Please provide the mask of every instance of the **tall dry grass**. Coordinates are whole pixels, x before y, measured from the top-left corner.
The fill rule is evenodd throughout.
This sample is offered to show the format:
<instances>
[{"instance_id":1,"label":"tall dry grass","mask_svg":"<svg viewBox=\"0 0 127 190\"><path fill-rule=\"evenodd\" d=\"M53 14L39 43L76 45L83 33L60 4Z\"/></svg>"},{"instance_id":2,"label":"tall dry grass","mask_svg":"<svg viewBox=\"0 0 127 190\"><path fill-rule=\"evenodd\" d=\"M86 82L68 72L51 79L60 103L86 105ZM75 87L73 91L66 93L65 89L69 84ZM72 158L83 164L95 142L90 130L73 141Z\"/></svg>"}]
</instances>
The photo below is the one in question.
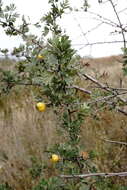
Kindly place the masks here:
<instances>
[{"instance_id":1,"label":"tall dry grass","mask_svg":"<svg viewBox=\"0 0 127 190\"><path fill-rule=\"evenodd\" d=\"M84 67L87 73L88 73L100 81L108 84L109 85L113 85L115 87L126 87L127 81L127 75L126 77L123 73L122 67L123 69L123 60L121 55L117 56L114 56L98 58L93 59L91 58L87 59L83 59L81 60L81 64L85 66Z\"/></svg>"},{"instance_id":2,"label":"tall dry grass","mask_svg":"<svg viewBox=\"0 0 127 190\"><path fill-rule=\"evenodd\" d=\"M33 181L29 173L29 169L32 165L31 160L32 157L36 157L40 163L46 159L44 155L44 151L52 144L56 142L59 138L57 135L57 118L50 108L47 108L46 112L41 113L36 110L36 102L30 89L25 89L23 90L17 90L21 92L13 92L6 96L2 96L0 100L0 164L3 166L1 170L1 176L0 181L6 181L13 186L16 190L21 189L30 189L32 185Z\"/></svg>"},{"instance_id":3,"label":"tall dry grass","mask_svg":"<svg viewBox=\"0 0 127 190\"><path fill-rule=\"evenodd\" d=\"M0 57L0 69L7 70L13 70L16 63L16 60L7 58L3 58L2 60Z\"/></svg>"}]
</instances>

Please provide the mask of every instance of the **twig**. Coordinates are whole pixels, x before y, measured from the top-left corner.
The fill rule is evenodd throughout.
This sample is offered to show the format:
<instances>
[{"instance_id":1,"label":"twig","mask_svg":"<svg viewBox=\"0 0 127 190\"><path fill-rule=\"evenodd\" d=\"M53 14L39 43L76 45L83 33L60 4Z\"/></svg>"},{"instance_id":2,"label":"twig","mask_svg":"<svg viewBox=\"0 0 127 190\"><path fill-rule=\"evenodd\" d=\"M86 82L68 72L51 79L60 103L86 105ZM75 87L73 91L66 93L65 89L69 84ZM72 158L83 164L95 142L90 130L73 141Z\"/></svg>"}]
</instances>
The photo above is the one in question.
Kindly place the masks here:
<instances>
[{"instance_id":1,"label":"twig","mask_svg":"<svg viewBox=\"0 0 127 190\"><path fill-rule=\"evenodd\" d=\"M71 87L68 88L74 88L85 93L90 95L91 93L91 91L85 89L77 86L75 85Z\"/></svg>"},{"instance_id":2,"label":"twig","mask_svg":"<svg viewBox=\"0 0 127 190\"><path fill-rule=\"evenodd\" d=\"M112 93L113 95L117 96L120 94L116 91L112 90L108 87L106 86L102 83L101 83L97 80L87 74L82 74L78 73L78 75L82 77L86 80L86 79L91 81L99 86L100 88ZM127 100L124 99L120 97L118 97L119 100L125 103L127 103Z\"/></svg>"},{"instance_id":3,"label":"twig","mask_svg":"<svg viewBox=\"0 0 127 190\"><path fill-rule=\"evenodd\" d=\"M78 75L85 79L86 81L86 79L91 81L99 86L100 88L105 89L109 91L111 90L109 89L108 88L108 87L101 83L97 80L89 75L84 73L82 74L78 73Z\"/></svg>"},{"instance_id":4,"label":"twig","mask_svg":"<svg viewBox=\"0 0 127 190\"><path fill-rule=\"evenodd\" d=\"M122 24L119 16L115 6L112 0L109 0L109 1L111 4L115 14L116 14L117 19L119 23L119 26L121 30L121 32L123 39L124 44L124 48L126 48L126 40L124 32L123 25Z\"/></svg>"},{"instance_id":5,"label":"twig","mask_svg":"<svg viewBox=\"0 0 127 190\"><path fill-rule=\"evenodd\" d=\"M84 178L96 176L109 177L116 176L123 177L127 177L127 172L120 172L118 173L92 173L88 174L74 175L60 175L61 178Z\"/></svg>"},{"instance_id":6,"label":"twig","mask_svg":"<svg viewBox=\"0 0 127 190\"><path fill-rule=\"evenodd\" d=\"M108 86L108 88L114 91L125 91L126 93L127 89L127 88L117 88L113 87L109 86L111 87ZM91 86L91 88L98 88L99 89L101 87L95 86Z\"/></svg>"},{"instance_id":7,"label":"twig","mask_svg":"<svg viewBox=\"0 0 127 190\"><path fill-rule=\"evenodd\" d=\"M79 49L82 49L87 46L99 45L110 44L117 43L121 43L125 42L122 40L118 40L120 41L105 41L95 42L83 44L84 43L80 44L82 43L78 44L71 44L74 46L79 46L83 45L84 46ZM127 44L127 41L125 41L126 42Z\"/></svg>"},{"instance_id":8,"label":"twig","mask_svg":"<svg viewBox=\"0 0 127 190\"><path fill-rule=\"evenodd\" d=\"M112 26L113 27L119 27L119 25L113 21L109 19L104 17L101 15L100 14L89 11L88 12L88 13L96 16L96 18L92 18L98 20L98 21L102 21L104 23ZM98 16L99 19L97 19Z\"/></svg>"},{"instance_id":9,"label":"twig","mask_svg":"<svg viewBox=\"0 0 127 190\"><path fill-rule=\"evenodd\" d=\"M127 94L127 92L124 92L120 93L112 95L101 97L103 98L98 98L95 100L88 102L88 104L96 104L94 103L105 101L111 99L115 97L117 97L124 94ZM118 111L118 108L117 109Z\"/></svg>"},{"instance_id":10,"label":"twig","mask_svg":"<svg viewBox=\"0 0 127 190\"><path fill-rule=\"evenodd\" d=\"M121 13L125 11L126 9L127 11L127 7L123 9L118 12L119 13Z\"/></svg>"},{"instance_id":11,"label":"twig","mask_svg":"<svg viewBox=\"0 0 127 190\"><path fill-rule=\"evenodd\" d=\"M81 31L82 35L83 35L87 42L88 44L89 42L86 36L86 32L85 34L84 32L81 25L80 24L75 16L73 15L74 20L76 21L78 26Z\"/></svg>"},{"instance_id":12,"label":"twig","mask_svg":"<svg viewBox=\"0 0 127 190\"><path fill-rule=\"evenodd\" d=\"M119 108L116 108L116 110L120 112L126 116L127 116L127 112Z\"/></svg>"},{"instance_id":13,"label":"twig","mask_svg":"<svg viewBox=\"0 0 127 190\"><path fill-rule=\"evenodd\" d=\"M96 100L93 102L91 103L97 103L95 102L106 100L111 98L116 97L121 101L124 103L127 103L127 100L118 96L121 96L119 95L126 94L127 92L119 93L116 91L112 90L108 87L101 83L97 80L90 76L86 74L82 74L78 73L79 76L84 78L86 81L86 79L91 81L99 86L100 88L112 93L113 94L107 97L104 97ZM121 113L122 113L126 116L127 116L127 112L124 111L119 108L116 107L115 109Z\"/></svg>"},{"instance_id":14,"label":"twig","mask_svg":"<svg viewBox=\"0 0 127 190\"><path fill-rule=\"evenodd\" d=\"M112 7L114 5L113 11L115 7L115 11L114 11L116 15L117 13L117 19L119 23L118 25L116 22L115 22L97 13L96 13L89 11L87 11L89 12L87 13L97 16L92 18L95 20L100 21L104 24L111 25L111 26L117 28L115 27L122 29L123 32L126 32L125 26L124 28L119 17L119 14L120 13L125 10L127 9L127 8L126 8L119 12L116 11L115 5L113 3L112 1ZM109 1L111 0L107 0ZM118 19L119 18L119 21Z\"/></svg>"},{"instance_id":15,"label":"twig","mask_svg":"<svg viewBox=\"0 0 127 190\"><path fill-rule=\"evenodd\" d=\"M127 147L127 143L126 142L122 142L116 141L105 139L100 139L107 142L112 143L123 145L126 145Z\"/></svg>"},{"instance_id":16,"label":"twig","mask_svg":"<svg viewBox=\"0 0 127 190\"><path fill-rule=\"evenodd\" d=\"M17 29L13 26L8 24L5 22L0 20L0 23L5 24L6 24L8 28L9 26L12 30L17 32L17 34L22 35L24 39L27 39L28 38L27 35L26 35L21 31ZM40 45L40 43L34 39L31 39L31 42L36 45L41 49L44 49L44 46Z\"/></svg>"}]
</instances>

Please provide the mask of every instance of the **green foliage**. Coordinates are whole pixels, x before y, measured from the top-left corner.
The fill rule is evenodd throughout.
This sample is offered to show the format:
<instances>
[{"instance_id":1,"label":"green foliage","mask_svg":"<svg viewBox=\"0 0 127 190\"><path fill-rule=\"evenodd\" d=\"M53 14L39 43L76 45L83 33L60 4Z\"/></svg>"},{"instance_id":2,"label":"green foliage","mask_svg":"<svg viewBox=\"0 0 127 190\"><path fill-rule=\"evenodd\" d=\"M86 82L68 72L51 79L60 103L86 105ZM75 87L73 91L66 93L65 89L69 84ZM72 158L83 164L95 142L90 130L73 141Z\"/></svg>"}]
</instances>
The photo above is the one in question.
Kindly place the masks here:
<instances>
[{"instance_id":1,"label":"green foliage","mask_svg":"<svg viewBox=\"0 0 127 190\"><path fill-rule=\"evenodd\" d=\"M22 45L21 44L18 48L14 47L12 53L12 55L15 55L17 57L22 57L23 56L24 46Z\"/></svg>"},{"instance_id":2,"label":"green foliage","mask_svg":"<svg viewBox=\"0 0 127 190\"><path fill-rule=\"evenodd\" d=\"M43 169L42 163L41 165L40 161L36 160L38 159L34 157L31 158L32 164L32 165L30 169L29 170L30 173L33 179L37 179L36 178L41 176L42 172L42 167Z\"/></svg>"},{"instance_id":3,"label":"green foliage","mask_svg":"<svg viewBox=\"0 0 127 190\"><path fill-rule=\"evenodd\" d=\"M70 94L73 90L68 89L69 85L70 87L72 82L72 77L73 79L76 72L74 68L73 70L71 63L71 60L74 54L74 50L71 47L71 42L69 39L69 37L64 34L65 35L59 36L61 35L55 35L52 40L51 38L48 42L47 53L48 58L46 59L45 60L45 67L47 67L52 76L52 77L48 84L46 85L45 86L46 93L52 103L58 105L58 104L61 105L61 104L69 101ZM55 64L53 65L51 61L53 58L55 62Z\"/></svg>"},{"instance_id":4,"label":"green foliage","mask_svg":"<svg viewBox=\"0 0 127 190\"><path fill-rule=\"evenodd\" d=\"M63 113L63 123L62 127L68 131L70 139L71 139L71 143L77 145L75 144L79 143L80 139L80 135L79 137L80 131L80 127L82 123L84 116L83 112L77 109L78 108L77 106L75 111L73 104L72 107L68 107L68 110ZM71 110L72 108L72 112ZM72 115L73 113L73 117Z\"/></svg>"},{"instance_id":5,"label":"green foliage","mask_svg":"<svg viewBox=\"0 0 127 190\"><path fill-rule=\"evenodd\" d=\"M86 0L84 0L83 8L86 13L89 7L88 1Z\"/></svg>"},{"instance_id":6,"label":"green foliage","mask_svg":"<svg viewBox=\"0 0 127 190\"><path fill-rule=\"evenodd\" d=\"M0 184L0 190L13 190L7 183L5 184Z\"/></svg>"},{"instance_id":7,"label":"green foliage","mask_svg":"<svg viewBox=\"0 0 127 190\"><path fill-rule=\"evenodd\" d=\"M0 21L1 26L4 28L7 35L12 35L10 36L15 35L19 34L14 29L13 27L16 21L16 20L19 16L20 15L15 12L16 8L14 4L10 4L8 7L8 5L5 7L2 6L2 1L0 5L1 9L0 12L0 16L1 20Z\"/></svg>"},{"instance_id":8,"label":"green foliage","mask_svg":"<svg viewBox=\"0 0 127 190\"><path fill-rule=\"evenodd\" d=\"M56 34L56 35L61 33L62 32L61 29L57 23L57 19L62 17L62 16L65 12L65 10L69 8L68 0L65 0L59 3L59 1L57 0L49 0L49 3L51 7L50 10L52 10L48 12L42 19L42 22L43 20L46 24L44 28L44 30L43 35L46 36L49 32L50 31L51 31Z\"/></svg>"},{"instance_id":9,"label":"green foliage","mask_svg":"<svg viewBox=\"0 0 127 190\"><path fill-rule=\"evenodd\" d=\"M106 190L126 190L127 187L119 185L118 184L114 184L111 179L107 179L99 178L98 182L97 180L95 187L96 185L97 190L103 190L101 189Z\"/></svg>"},{"instance_id":10,"label":"green foliage","mask_svg":"<svg viewBox=\"0 0 127 190\"><path fill-rule=\"evenodd\" d=\"M0 49L0 52L4 54L6 58L8 52L10 51L6 48L4 49Z\"/></svg>"},{"instance_id":11,"label":"green foliage","mask_svg":"<svg viewBox=\"0 0 127 190\"><path fill-rule=\"evenodd\" d=\"M1 92L8 93L9 92L18 80L18 79L15 72L13 71L5 71L1 69L0 72L0 79L1 77L0 81L5 85L2 85L0 88L0 94Z\"/></svg>"},{"instance_id":12,"label":"green foliage","mask_svg":"<svg viewBox=\"0 0 127 190\"><path fill-rule=\"evenodd\" d=\"M56 190L60 188L63 189L63 184L61 180L59 179L61 178L53 177L52 178L46 179L45 178L41 179L40 183L32 190Z\"/></svg>"},{"instance_id":13,"label":"green foliage","mask_svg":"<svg viewBox=\"0 0 127 190\"><path fill-rule=\"evenodd\" d=\"M26 67L27 62L25 61L20 61L16 64L16 68L20 74L21 73L24 72Z\"/></svg>"}]
</instances>

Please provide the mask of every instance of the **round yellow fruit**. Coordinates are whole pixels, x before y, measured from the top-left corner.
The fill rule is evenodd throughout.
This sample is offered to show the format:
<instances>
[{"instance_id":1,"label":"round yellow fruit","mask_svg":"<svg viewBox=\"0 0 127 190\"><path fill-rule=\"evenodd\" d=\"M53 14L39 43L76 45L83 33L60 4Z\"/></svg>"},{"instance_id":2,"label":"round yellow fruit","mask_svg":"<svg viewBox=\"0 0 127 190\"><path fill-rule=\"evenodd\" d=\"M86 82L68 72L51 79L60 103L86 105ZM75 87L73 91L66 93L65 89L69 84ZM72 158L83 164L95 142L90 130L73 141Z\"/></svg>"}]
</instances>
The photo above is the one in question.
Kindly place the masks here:
<instances>
[{"instance_id":1,"label":"round yellow fruit","mask_svg":"<svg viewBox=\"0 0 127 190\"><path fill-rule=\"evenodd\" d=\"M46 109L46 104L43 102L38 102L36 105L37 109L41 112L45 111Z\"/></svg>"},{"instance_id":2,"label":"round yellow fruit","mask_svg":"<svg viewBox=\"0 0 127 190\"><path fill-rule=\"evenodd\" d=\"M51 161L53 162L57 162L61 159L60 158L58 155L54 154L51 156Z\"/></svg>"},{"instance_id":3,"label":"round yellow fruit","mask_svg":"<svg viewBox=\"0 0 127 190\"><path fill-rule=\"evenodd\" d=\"M38 55L37 58L42 60L43 58L44 60L44 56L40 55Z\"/></svg>"}]
</instances>

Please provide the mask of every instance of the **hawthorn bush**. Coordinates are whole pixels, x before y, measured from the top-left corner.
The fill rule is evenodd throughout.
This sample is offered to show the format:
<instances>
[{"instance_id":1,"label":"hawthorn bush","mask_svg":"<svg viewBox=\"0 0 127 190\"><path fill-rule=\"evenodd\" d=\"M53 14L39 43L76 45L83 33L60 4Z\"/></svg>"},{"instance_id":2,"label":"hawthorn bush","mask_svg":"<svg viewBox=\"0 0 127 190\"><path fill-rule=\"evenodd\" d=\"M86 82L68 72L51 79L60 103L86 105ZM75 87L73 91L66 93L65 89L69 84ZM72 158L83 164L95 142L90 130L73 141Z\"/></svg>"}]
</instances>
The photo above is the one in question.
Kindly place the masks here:
<instances>
[{"instance_id":1,"label":"hawthorn bush","mask_svg":"<svg viewBox=\"0 0 127 190\"><path fill-rule=\"evenodd\" d=\"M40 23L36 23L35 27L40 28L43 23L45 24L41 38L30 34L29 25L30 25L24 17L22 17L22 24L16 27L16 22L19 15L16 13L14 4L4 7L1 1L0 4L0 24L4 29L6 34L12 36L19 35L23 38L24 42L19 48L14 48L12 55L23 58L17 62L15 69L12 71L6 71L0 70L1 84L1 94L5 93L9 93L12 88L16 85L29 85L38 86L43 89L39 97L35 97L39 102L43 101L43 97L45 96L45 102L46 106L52 108L55 113L59 118L59 132L64 140L64 142L55 144L44 152L48 158L54 154L56 158L48 161L52 163L50 169L47 162L42 165L37 163L35 158L33 161L33 165L30 170L31 176L35 179L39 177L42 179L40 181L32 190L55 190L59 189L68 190L80 190L95 189L99 190L103 189L108 190L112 189L116 190L118 189L124 190L126 188L112 184L111 180L104 179L100 176L96 176L92 179L86 178L77 178L73 175L80 175L86 173L94 173L98 171L93 162L94 153L89 154L86 152L82 152L81 142L80 144L81 136L81 126L86 116L92 112L93 104L88 104L79 96L78 91L80 88L76 86L77 82L82 74L84 74L84 69L78 63L78 57L75 50L71 47L71 42L68 35L64 32L62 30L59 25L59 20L68 9L71 10L68 0L61 1L57 0L49 0L50 9L48 13L41 19ZM100 96L107 96L112 95L112 91L108 90L107 92L96 91L93 95L93 101ZM2 190L11 188L5 185L1 186ZM85 11L87 10L88 6L87 0L84 4ZM6 55L8 51L6 49L1 51ZM64 175L70 175L71 179L64 177ZM47 38L47 42L44 44L44 38ZM126 59L124 64L125 64L124 70L126 71Z\"/></svg>"}]
</instances>

